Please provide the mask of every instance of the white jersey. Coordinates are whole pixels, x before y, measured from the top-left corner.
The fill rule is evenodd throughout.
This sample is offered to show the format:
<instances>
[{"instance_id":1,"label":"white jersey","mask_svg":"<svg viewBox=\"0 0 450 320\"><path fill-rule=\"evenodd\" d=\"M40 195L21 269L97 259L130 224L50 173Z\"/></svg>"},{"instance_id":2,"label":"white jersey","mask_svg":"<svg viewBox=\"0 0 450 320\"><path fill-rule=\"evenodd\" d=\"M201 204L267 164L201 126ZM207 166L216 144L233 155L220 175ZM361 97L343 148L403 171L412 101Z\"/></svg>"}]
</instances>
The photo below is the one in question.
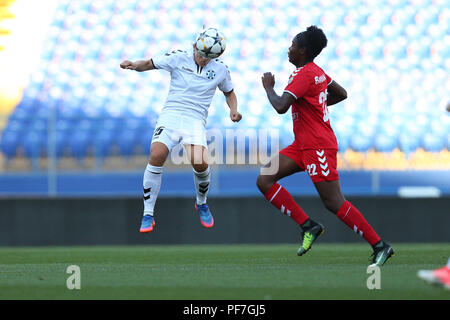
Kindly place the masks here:
<instances>
[{"instance_id":1,"label":"white jersey","mask_svg":"<svg viewBox=\"0 0 450 320\"><path fill-rule=\"evenodd\" d=\"M167 125L173 122L182 119L191 119L195 121L200 121L205 125L208 114L208 110L214 95L217 87L223 92L229 92L233 90L233 85L231 79L229 70L221 60L217 59L213 59L204 67L199 66L194 62L193 52L189 53L181 50L176 50L161 56L156 57L152 59L154 66L158 69L163 69L169 71L171 75L170 89L164 106L160 115L158 122Z\"/></svg>"}]
</instances>

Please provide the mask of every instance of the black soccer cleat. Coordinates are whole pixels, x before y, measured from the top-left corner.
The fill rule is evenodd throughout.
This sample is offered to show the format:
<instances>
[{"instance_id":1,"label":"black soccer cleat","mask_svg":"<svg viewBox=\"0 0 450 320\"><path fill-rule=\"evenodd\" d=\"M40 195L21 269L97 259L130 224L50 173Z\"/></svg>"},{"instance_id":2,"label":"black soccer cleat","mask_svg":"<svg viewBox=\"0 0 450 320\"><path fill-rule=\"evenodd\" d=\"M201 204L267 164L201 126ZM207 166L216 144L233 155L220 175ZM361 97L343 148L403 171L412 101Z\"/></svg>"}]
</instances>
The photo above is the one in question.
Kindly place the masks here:
<instances>
[{"instance_id":1,"label":"black soccer cleat","mask_svg":"<svg viewBox=\"0 0 450 320\"><path fill-rule=\"evenodd\" d=\"M374 251L369 259L371 260L371 262L370 266L383 266L388 259L394 255L394 251L392 247L388 244L380 240L378 243L373 246Z\"/></svg>"},{"instance_id":2,"label":"black soccer cleat","mask_svg":"<svg viewBox=\"0 0 450 320\"><path fill-rule=\"evenodd\" d=\"M317 238L323 234L324 230L324 226L318 223L313 222L313 226L305 230L302 234L302 242L300 247L297 252L297 256L301 256L311 249L312 245L317 239Z\"/></svg>"}]
</instances>

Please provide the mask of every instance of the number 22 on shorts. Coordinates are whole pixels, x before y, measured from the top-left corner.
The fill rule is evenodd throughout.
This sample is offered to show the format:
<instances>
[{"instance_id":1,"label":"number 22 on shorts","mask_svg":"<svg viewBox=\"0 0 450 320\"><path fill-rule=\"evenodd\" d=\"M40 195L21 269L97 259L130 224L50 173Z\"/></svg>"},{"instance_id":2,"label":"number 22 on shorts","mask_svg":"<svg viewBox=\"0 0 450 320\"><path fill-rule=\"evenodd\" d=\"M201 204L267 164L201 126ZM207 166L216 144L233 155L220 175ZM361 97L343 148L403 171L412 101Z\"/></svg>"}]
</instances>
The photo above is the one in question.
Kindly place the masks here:
<instances>
[{"instance_id":1,"label":"number 22 on shorts","mask_svg":"<svg viewBox=\"0 0 450 320\"><path fill-rule=\"evenodd\" d=\"M312 163L314 164L307 165L307 170L309 175L312 176L317 175L316 166L316 164Z\"/></svg>"}]
</instances>

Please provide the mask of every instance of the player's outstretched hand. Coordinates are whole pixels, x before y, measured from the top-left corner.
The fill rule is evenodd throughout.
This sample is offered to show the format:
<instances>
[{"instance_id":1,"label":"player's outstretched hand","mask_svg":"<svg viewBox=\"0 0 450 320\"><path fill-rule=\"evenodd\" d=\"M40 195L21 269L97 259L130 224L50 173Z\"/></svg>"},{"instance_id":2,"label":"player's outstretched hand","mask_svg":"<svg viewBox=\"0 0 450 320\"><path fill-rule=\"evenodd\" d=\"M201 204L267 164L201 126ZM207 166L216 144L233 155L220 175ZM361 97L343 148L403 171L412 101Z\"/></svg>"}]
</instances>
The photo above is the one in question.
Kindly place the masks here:
<instances>
[{"instance_id":1,"label":"player's outstretched hand","mask_svg":"<svg viewBox=\"0 0 450 320\"><path fill-rule=\"evenodd\" d=\"M230 112L230 119L234 122L238 122L242 119L242 115L239 112L235 111L237 112Z\"/></svg>"},{"instance_id":2,"label":"player's outstretched hand","mask_svg":"<svg viewBox=\"0 0 450 320\"><path fill-rule=\"evenodd\" d=\"M270 72L267 72L263 74L262 79L262 83L265 90L271 89L274 87L275 83L275 79L274 75Z\"/></svg>"},{"instance_id":3,"label":"player's outstretched hand","mask_svg":"<svg viewBox=\"0 0 450 320\"><path fill-rule=\"evenodd\" d=\"M120 67L123 69L127 69L134 70L136 69L136 65L130 61L126 60L124 61L120 64Z\"/></svg>"}]
</instances>

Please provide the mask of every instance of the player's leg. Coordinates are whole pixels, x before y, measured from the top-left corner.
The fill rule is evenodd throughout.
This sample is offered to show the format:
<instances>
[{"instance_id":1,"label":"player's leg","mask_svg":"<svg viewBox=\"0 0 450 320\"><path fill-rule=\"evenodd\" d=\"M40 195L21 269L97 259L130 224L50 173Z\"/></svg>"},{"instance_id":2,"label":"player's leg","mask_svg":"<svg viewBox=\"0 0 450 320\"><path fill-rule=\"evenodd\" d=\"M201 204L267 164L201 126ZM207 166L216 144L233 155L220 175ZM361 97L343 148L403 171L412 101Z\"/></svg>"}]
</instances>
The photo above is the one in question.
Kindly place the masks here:
<instances>
[{"instance_id":1,"label":"player's leg","mask_svg":"<svg viewBox=\"0 0 450 320\"><path fill-rule=\"evenodd\" d=\"M288 191L276 182L285 177L304 170L301 164L293 160L296 149L290 146L283 150L272 159L265 167L273 167L273 162L278 163L278 170L272 174L260 174L257 179L257 187L269 202L283 213L292 218L302 229L302 242L297 254L302 255L310 249L313 243L323 232L323 226L312 220L294 200Z\"/></svg>"},{"instance_id":2,"label":"player's leg","mask_svg":"<svg viewBox=\"0 0 450 320\"><path fill-rule=\"evenodd\" d=\"M263 171L258 175L256 183L257 187L269 202L284 214L290 217L300 226L308 220L308 216L294 200L288 191L277 182L281 179L303 170L301 169L298 164L291 158L281 153L277 153L265 167L273 167L275 162L278 166L278 170L277 170L271 174L263 174Z\"/></svg>"},{"instance_id":3,"label":"player's leg","mask_svg":"<svg viewBox=\"0 0 450 320\"><path fill-rule=\"evenodd\" d=\"M431 270L419 270L417 274L418 277L426 281L431 284L443 286L445 289L450 290L450 258L449 258L446 266L437 269Z\"/></svg>"},{"instance_id":4,"label":"player's leg","mask_svg":"<svg viewBox=\"0 0 450 320\"><path fill-rule=\"evenodd\" d=\"M150 149L150 154L149 161L143 175L143 201L144 205L143 216L140 231L142 233L152 232L155 224L154 215L154 207L161 187L163 167L169 153L175 142L173 140L171 130L168 129L162 126L157 126L154 132Z\"/></svg>"},{"instance_id":5,"label":"player's leg","mask_svg":"<svg viewBox=\"0 0 450 320\"><path fill-rule=\"evenodd\" d=\"M276 163L278 166L278 170L277 170L271 174L265 174L262 172L258 175L256 183L258 188L263 195L266 195L280 179L291 175L295 173L303 171L295 161L291 158L283 154L279 153L274 156L270 162L264 166L265 168L274 167Z\"/></svg>"},{"instance_id":6,"label":"player's leg","mask_svg":"<svg viewBox=\"0 0 450 320\"><path fill-rule=\"evenodd\" d=\"M334 214L349 227L364 238L372 246L381 240L380 238L370 225L364 218L358 209L345 199L341 192L339 180L333 181L322 181L314 183L314 184L325 207Z\"/></svg>"},{"instance_id":7,"label":"player's leg","mask_svg":"<svg viewBox=\"0 0 450 320\"><path fill-rule=\"evenodd\" d=\"M379 236L365 219L359 210L348 201L346 200L341 191L340 184L336 167L336 150L326 150L326 152L320 151L323 156L315 157L320 161L315 164L318 168L317 175L311 177L315 186L324 205L328 210L332 212L349 227L364 238L372 247L374 251L374 255L373 264L382 265L393 253L392 248L381 240ZM324 159L323 163L319 159Z\"/></svg>"},{"instance_id":8,"label":"player's leg","mask_svg":"<svg viewBox=\"0 0 450 320\"><path fill-rule=\"evenodd\" d=\"M155 142L151 144L150 159L144 172L143 181L143 198L144 206L143 217L140 230L141 233L145 233L153 231L153 228L155 224L154 215L154 209L157 197L159 193L161 185L163 166L168 155L169 151L166 145L160 142Z\"/></svg>"},{"instance_id":9,"label":"player's leg","mask_svg":"<svg viewBox=\"0 0 450 320\"><path fill-rule=\"evenodd\" d=\"M207 201L207 197L209 189L210 179L210 171L208 151L204 146L200 145L194 145L190 144L188 145L184 145L189 160L193 168L193 172L194 182L196 193L196 201L197 205L204 205Z\"/></svg>"},{"instance_id":10,"label":"player's leg","mask_svg":"<svg viewBox=\"0 0 450 320\"><path fill-rule=\"evenodd\" d=\"M194 184L196 192L196 198L195 209L199 212L201 224L207 228L211 228L214 224L214 220L207 203L207 199L210 183L210 176L209 155L208 150L204 145L185 144L184 146L189 160L193 168L193 172Z\"/></svg>"}]
</instances>

